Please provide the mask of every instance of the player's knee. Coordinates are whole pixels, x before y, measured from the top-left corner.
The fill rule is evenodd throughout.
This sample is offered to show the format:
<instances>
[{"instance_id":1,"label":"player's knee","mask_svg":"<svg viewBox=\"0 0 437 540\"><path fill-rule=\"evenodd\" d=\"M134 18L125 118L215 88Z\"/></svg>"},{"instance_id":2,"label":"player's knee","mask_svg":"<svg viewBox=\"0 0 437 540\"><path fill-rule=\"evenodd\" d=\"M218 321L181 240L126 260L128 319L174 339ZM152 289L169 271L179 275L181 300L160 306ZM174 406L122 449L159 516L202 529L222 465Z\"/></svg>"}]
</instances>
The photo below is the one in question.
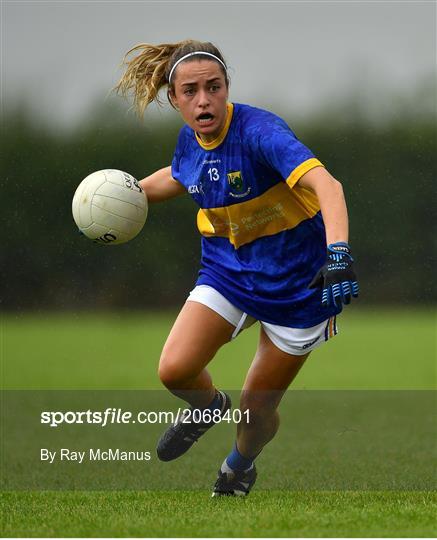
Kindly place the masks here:
<instances>
[{"instance_id":1,"label":"player's knee","mask_svg":"<svg viewBox=\"0 0 437 540\"><path fill-rule=\"evenodd\" d=\"M249 424L267 424L273 421L277 418L278 414L276 410L276 405L274 405L268 395L263 395L262 393L255 392L251 393L243 393L240 400L240 408L243 412L248 411Z\"/></svg>"},{"instance_id":2,"label":"player's knee","mask_svg":"<svg viewBox=\"0 0 437 540\"><path fill-rule=\"evenodd\" d=\"M191 378L191 374L187 370L183 362L175 358L171 358L164 354L161 357L158 369L158 375L162 383L168 388L183 388L183 383Z\"/></svg>"},{"instance_id":3,"label":"player's knee","mask_svg":"<svg viewBox=\"0 0 437 540\"><path fill-rule=\"evenodd\" d=\"M158 370L158 375L162 383L168 388L174 388L180 385L181 379L181 375L180 370L177 366L170 362L161 360Z\"/></svg>"}]
</instances>

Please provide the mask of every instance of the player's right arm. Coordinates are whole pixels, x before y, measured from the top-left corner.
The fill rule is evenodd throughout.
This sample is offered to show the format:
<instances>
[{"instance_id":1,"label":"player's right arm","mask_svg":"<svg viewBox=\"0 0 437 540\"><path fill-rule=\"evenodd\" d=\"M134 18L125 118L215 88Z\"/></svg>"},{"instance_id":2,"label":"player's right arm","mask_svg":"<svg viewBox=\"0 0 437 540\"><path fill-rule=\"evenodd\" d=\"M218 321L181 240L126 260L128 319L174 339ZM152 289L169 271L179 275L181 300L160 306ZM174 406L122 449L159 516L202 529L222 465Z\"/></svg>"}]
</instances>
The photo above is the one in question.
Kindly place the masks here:
<instances>
[{"instance_id":1,"label":"player's right arm","mask_svg":"<svg viewBox=\"0 0 437 540\"><path fill-rule=\"evenodd\" d=\"M168 166L159 170L143 179L138 182L139 184L146 194L149 203L161 202L178 196L187 192L183 185L172 177L171 172L171 166Z\"/></svg>"}]
</instances>

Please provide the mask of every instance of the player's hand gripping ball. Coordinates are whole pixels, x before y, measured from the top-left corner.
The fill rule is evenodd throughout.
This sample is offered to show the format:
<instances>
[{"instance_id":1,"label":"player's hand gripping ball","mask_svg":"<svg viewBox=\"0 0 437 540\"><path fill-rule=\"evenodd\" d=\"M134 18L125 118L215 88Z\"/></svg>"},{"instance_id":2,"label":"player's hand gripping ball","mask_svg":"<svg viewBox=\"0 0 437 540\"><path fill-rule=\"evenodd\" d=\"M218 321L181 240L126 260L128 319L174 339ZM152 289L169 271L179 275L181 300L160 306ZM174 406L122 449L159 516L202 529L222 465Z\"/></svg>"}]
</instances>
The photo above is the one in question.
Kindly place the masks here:
<instances>
[{"instance_id":1,"label":"player's hand gripping ball","mask_svg":"<svg viewBox=\"0 0 437 540\"><path fill-rule=\"evenodd\" d=\"M135 178L129 174L119 170L107 169L95 172L86 177L79 185L73 197L72 208L74 220L81 233L95 242L103 245L122 244L134 238L142 229L146 220L148 211L147 197Z\"/></svg>"},{"instance_id":2,"label":"player's hand gripping ball","mask_svg":"<svg viewBox=\"0 0 437 540\"><path fill-rule=\"evenodd\" d=\"M328 246L327 253L327 259L324 265L318 272L310 284L308 288L315 288L320 287L323 289L322 294L322 305L327 306L336 305L339 307L343 304L349 304L352 297L358 297L359 287L353 267L353 260L349 245L345 242L337 242Z\"/></svg>"}]
</instances>

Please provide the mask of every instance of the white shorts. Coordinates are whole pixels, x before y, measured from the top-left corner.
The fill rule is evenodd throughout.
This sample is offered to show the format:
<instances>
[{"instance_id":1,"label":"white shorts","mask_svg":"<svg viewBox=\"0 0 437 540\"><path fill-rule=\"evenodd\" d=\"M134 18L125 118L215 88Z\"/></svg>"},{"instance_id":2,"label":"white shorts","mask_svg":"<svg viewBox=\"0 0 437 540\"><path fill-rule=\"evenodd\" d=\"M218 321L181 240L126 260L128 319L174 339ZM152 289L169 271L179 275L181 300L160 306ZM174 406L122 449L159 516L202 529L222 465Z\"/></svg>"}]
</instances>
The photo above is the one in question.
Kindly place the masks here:
<instances>
[{"instance_id":1,"label":"white shorts","mask_svg":"<svg viewBox=\"0 0 437 540\"><path fill-rule=\"evenodd\" d=\"M292 328L273 324L262 321L260 323L267 335L276 347L289 354L298 355L304 355L318 347L334 336L338 333L335 315L319 324L309 328ZM254 324L256 320L239 309L231 303L222 295L212 287L207 285L198 285L191 292L187 300L198 302L205 305L216 312L236 328L232 336L232 340L236 337L240 331Z\"/></svg>"}]
</instances>

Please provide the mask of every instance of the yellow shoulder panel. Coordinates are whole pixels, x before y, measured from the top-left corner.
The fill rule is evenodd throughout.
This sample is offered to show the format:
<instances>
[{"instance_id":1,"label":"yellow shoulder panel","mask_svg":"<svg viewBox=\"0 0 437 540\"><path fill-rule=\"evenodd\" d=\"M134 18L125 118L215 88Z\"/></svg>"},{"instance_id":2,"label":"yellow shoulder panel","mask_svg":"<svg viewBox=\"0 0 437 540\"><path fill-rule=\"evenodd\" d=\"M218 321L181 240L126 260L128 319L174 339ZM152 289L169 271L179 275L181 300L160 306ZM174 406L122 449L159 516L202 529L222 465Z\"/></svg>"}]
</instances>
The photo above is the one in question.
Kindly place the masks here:
<instances>
[{"instance_id":1,"label":"yellow shoulder panel","mask_svg":"<svg viewBox=\"0 0 437 540\"><path fill-rule=\"evenodd\" d=\"M324 166L318 159L314 158L310 158L295 168L286 180L286 181L290 188L293 188L297 181L306 173L310 170L314 168L319 166L324 167Z\"/></svg>"}]
</instances>

